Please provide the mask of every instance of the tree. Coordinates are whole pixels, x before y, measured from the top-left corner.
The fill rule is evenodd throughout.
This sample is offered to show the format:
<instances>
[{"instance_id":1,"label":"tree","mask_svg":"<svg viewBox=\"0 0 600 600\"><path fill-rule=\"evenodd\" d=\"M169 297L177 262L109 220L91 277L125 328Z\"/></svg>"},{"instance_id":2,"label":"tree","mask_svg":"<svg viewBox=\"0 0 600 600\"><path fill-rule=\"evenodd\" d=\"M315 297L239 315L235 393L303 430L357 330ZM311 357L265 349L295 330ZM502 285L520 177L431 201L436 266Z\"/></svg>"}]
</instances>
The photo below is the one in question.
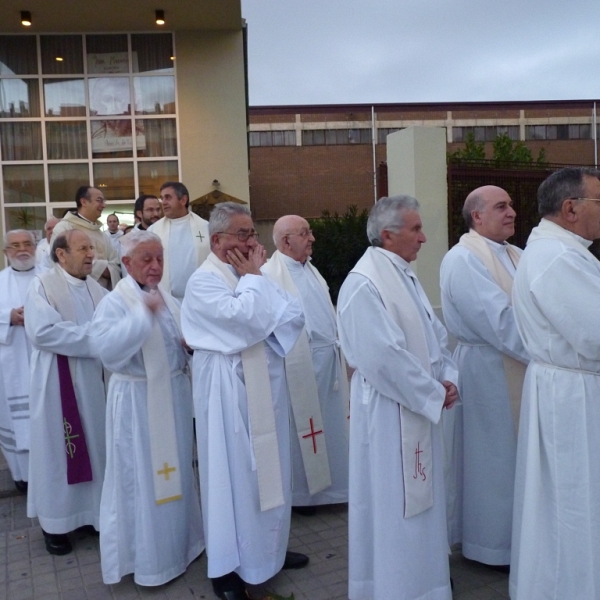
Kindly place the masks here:
<instances>
[{"instance_id":1,"label":"tree","mask_svg":"<svg viewBox=\"0 0 600 600\"><path fill-rule=\"evenodd\" d=\"M477 160L483 160L487 157L485 155L484 142L476 142L475 139L474 133L471 132L467 134L465 141L465 147L450 154L449 156L451 160L464 160L468 161Z\"/></svg>"},{"instance_id":2,"label":"tree","mask_svg":"<svg viewBox=\"0 0 600 600\"><path fill-rule=\"evenodd\" d=\"M357 206L351 205L343 215L339 216L337 212L332 215L327 211L323 211L321 218L308 220L315 237L313 248L312 262L328 283L332 300L335 305L341 285L350 271L354 267L369 245L366 230L368 211L364 208L359 214Z\"/></svg>"}]
</instances>

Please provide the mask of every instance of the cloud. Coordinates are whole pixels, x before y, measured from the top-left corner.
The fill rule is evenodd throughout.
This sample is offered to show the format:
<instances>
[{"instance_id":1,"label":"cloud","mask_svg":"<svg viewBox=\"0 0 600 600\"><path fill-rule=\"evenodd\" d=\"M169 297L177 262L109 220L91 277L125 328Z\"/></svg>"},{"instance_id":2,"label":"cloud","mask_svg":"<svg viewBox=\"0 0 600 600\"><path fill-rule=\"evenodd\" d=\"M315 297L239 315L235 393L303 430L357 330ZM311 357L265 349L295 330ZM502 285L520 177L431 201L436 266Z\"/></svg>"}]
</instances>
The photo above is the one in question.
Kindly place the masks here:
<instances>
[{"instance_id":1,"label":"cloud","mask_svg":"<svg viewBox=\"0 0 600 600\"><path fill-rule=\"evenodd\" d=\"M354 0L326 0L322 2L292 2L288 0L243 0L243 13L249 24L249 56L250 100L252 105L507 100L560 99L594 98L600 96L600 86L592 61L599 55L600 41L595 30L600 6L595 0L571 0L568 5L537 0L454 0L377 0L371 3Z\"/></svg>"}]
</instances>

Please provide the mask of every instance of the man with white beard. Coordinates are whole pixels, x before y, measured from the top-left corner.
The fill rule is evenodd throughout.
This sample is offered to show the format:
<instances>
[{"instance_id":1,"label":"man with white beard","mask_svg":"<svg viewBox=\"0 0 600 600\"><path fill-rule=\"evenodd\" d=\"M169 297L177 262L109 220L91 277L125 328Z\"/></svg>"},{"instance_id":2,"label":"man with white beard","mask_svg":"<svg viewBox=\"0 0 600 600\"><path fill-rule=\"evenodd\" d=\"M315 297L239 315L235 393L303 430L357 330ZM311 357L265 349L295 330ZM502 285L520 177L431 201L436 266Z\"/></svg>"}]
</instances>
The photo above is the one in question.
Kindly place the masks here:
<instances>
[{"instance_id":1,"label":"man with white beard","mask_svg":"<svg viewBox=\"0 0 600 600\"><path fill-rule=\"evenodd\" d=\"M193 474L193 405L187 353L180 328L179 303L158 287L163 273L163 249L159 236L143 230L134 230L123 239L123 262L128 274L100 304L92 324L96 346L104 365L112 372L107 403L107 465L101 504L100 527L102 533L100 543L102 573L105 584L116 584L125 574L132 573L137 584L147 586L161 585L179 576L204 549L201 511Z\"/></svg>"},{"instance_id":2,"label":"man with white beard","mask_svg":"<svg viewBox=\"0 0 600 600\"><path fill-rule=\"evenodd\" d=\"M18 490L24 494L27 490L30 436L29 431L30 402L29 397L29 371L31 352L31 346L25 332L24 307L27 290L30 284L43 268L36 266L35 249L35 238L32 232L24 230L14 230L7 233L4 240L4 250L9 266L0 272L0 361L4 382L3 388L0 392L0 446L7 462L13 479Z\"/></svg>"},{"instance_id":3,"label":"man with white beard","mask_svg":"<svg viewBox=\"0 0 600 600\"><path fill-rule=\"evenodd\" d=\"M57 555L68 554L72 549L67 533L81 527L98 530L101 495L105 464L105 391L102 366L91 333L91 320L95 309L106 292L91 276L94 258L94 247L89 236L76 228L57 235L53 242L51 256L55 266L36 277L29 288L25 304L25 328L33 347L31 362L31 428L30 475L26 514L31 518L38 518L43 531L48 552Z\"/></svg>"}]
</instances>

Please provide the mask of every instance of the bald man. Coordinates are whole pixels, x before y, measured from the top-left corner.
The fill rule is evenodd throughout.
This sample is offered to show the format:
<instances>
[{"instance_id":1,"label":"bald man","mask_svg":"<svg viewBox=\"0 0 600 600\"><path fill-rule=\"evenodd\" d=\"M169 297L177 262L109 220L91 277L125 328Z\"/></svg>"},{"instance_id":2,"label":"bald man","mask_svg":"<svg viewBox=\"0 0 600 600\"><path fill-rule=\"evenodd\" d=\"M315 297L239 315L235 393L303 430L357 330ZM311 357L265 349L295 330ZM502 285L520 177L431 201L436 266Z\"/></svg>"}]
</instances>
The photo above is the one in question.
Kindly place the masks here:
<instances>
[{"instance_id":1,"label":"bald man","mask_svg":"<svg viewBox=\"0 0 600 600\"><path fill-rule=\"evenodd\" d=\"M515 215L511 199L506 191L496 186L485 186L476 189L467 196L463 209L463 217L469 230L445 256L441 266L442 308L447 328L459 341L453 357L459 368L459 387L463 404L449 412L450 421L454 417L454 446L459 462L456 498L462 497L462 505L450 512L451 543L461 542L464 556L488 565L500 566L510 564L512 514L518 420L525 367L529 360L517 330L512 304L512 283L522 250L506 242L515 232Z\"/></svg>"},{"instance_id":2,"label":"bald man","mask_svg":"<svg viewBox=\"0 0 600 600\"><path fill-rule=\"evenodd\" d=\"M285 360L286 373L292 408L292 460L293 476L292 503L297 512L304 514L314 514L317 505L348 502L348 436L347 431L349 400L345 363L339 349L335 311L331 302L326 282L310 262L314 237L307 220L295 215L286 215L274 224L273 237L277 250L261 271L281 287L300 299L306 319L306 325L295 347Z\"/></svg>"},{"instance_id":3,"label":"bald man","mask_svg":"<svg viewBox=\"0 0 600 600\"><path fill-rule=\"evenodd\" d=\"M37 244L36 251L36 263L47 268L52 268L52 261L50 258L50 242L54 228L60 219L52 217L47 220L44 227L45 231L45 237Z\"/></svg>"}]
</instances>

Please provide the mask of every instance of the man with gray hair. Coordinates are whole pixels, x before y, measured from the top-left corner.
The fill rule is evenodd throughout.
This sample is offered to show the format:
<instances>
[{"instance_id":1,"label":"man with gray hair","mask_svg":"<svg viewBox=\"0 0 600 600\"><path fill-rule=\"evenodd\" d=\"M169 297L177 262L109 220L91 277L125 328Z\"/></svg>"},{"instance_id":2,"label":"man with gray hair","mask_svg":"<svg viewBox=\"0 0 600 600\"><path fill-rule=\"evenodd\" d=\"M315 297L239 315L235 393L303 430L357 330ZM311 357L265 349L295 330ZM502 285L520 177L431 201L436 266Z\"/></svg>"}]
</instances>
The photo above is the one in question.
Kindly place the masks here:
<instances>
[{"instance_id":1,"label":"man with gray hair","mask_svg":"<svg viewBox=\"0 0 600 600\"><path fill-rule=\"evenodd\" d=\"M158 287L163 274L163 249L159 236L143 230L134 230L122 239L124 265L128 274L100 304L93 319L94 341L104 366L112 372L107 399L107 465L101 503L100 524L102 535L100 541L101 562L104 584L116 584L125 574L132 573L137 584L147 586L161 585L180 575L204 549L201 512L192 469L193 447L193 404L187 352L181 332L179 302Z\"/></svg>"},{"instance_id":2,"label":"man with gray hair","mask_svg":"<svg viewBox=\"0 0 600 600\"><path fill-rule=\"evenodd\" d=\"M37 517L44 533L46 548L50 554L62 555L73 551L67 533L85 526L91 533L99 527L100 499L105 467L105 391L102 366L92 337L91 322L94 311L107 291L91 277L94 258L94 246L86 232L75 229L65 231L54 239L51 252L54 268L38 275L29 287L25 304L25 329L33 347L31 363L31 425L30 478L27 502L27 515L31 518Z\"/></svg>"},{"instance_id":3,"label":"man with gray hair","mask_svg":"<svg viewBox=\"0 0 600 600\"><path fill-rule=\"evenodd\" d=\"M425 242L417 200L409 196L382 197L372 209L367 224L367 234L371 245L343 283L338 300L338 320L341 345L350 366L355 368L351 385L349 521L349 599L366 600L393 598L451 600L451 586L449 574L442 440L440 419L443 408L450 408L457 398L457 370L446 348L446 335L410 265Z\"/></svg>"},{"instance_id":4,"label":"man with gray hair","mask_svg":"<svg viewBox=\"0 0 600 600\"><path fill-rule=\"evenodd\" d=\"M459 368L462 406L457 406L444 415L456 454L448 453L446 459L453 459L450 468L456 468L456 493L449 493L448 498L457 498L457 505L449 513L451 544L462 542L462 552L465 557L488 565L509 566L510 556L517 435L522 388L526 365L529 359L517 330L512 303L513 280L522 250L505 241L515 233L515 214L509 194L498 186L487 185L471 191L464 202L463 216L469 230L445 256L441 266L441 295L444 318L449 331L457 338L458 344L453 357Z\"/></svg>"},{"instance_id":5,"label":"man with gray hair","mask_svg":"<svg viewBox=\"0 0 600 600\"><path fill-rule=\"evenodd\" d=\"M28 287L42 268L36 265L35 252L35 238L32 232L20 229L7 232L4 241L4 252L8 266L0 272L0 363L0 368L3 372L4 383L0 392L0 446L7 462L16 487L22 494L27 491L29 453L29 416L30 412L29 391L29 374L31 351L31 346L24 329L24 304Z\"/></svg>"},{"instance_id":6,"label":"man with gray hair","mask_svg":"<svg viewBox=\"0 0 600 600\"><path fill-rule=\"evenodd\" d=\"M600 263L588 250L593 240L600 238L600 170L571 167L554 172L538 188L538 206L542 221L531 232L514 280L513 299L516 322L526 350L531 357L524 383L517 452L511 566L509 592L512 600L528 600L535 598L582 600L597 599L600 587L600 473L598 469L600 408L600 313L597 306L600 295Z\"/></svg>"},{"instance_id":7,"label":"man with gray hair","mask_svg":"<svg viewBox=\"0 0 600 600\"><path fill-rule=\"evenodd\" d=\"M314 514L317 505L348 502L348 419L349 403L346 366L339 349L335 310L331 302L327 284L310 260L314 238L308 222L298 215L286 215L277 220L273 229L273 237L277 250L261 270L282 288L300 299L307 324L294 348L285 359L286 374L291 403L293 489L292 502L295 511L301 514Z\"/></svg>"},{"instance_id":8,"label":"man with gray hair","mask_svg":"<svg viewBox=\"0 0 600 600\"><path fill-rule=\"evenodd\" d=\"M208 222L189 210L189 193L184 183L168 181L162 184L160 190L164 217L151 225L148 229L160 237L163 245L164 259L164 271L161 286L179 300L182 300L188 280L197 268L204 262L210 251L208 228Z\"/></svg>"},{"instance_id":9,"label":"man with gray hair","mask_svg":"<svg viewBox=\"0 0 600 600\"><path fill-rule=\"evenodd\" d=\"M265 261L265 250L260 244L248 208L228 202L215 205L208 223L212 253L189 280L182 307L182 329L187 342L193 350L193 385L202 501L209 573L216 595L223 600L246 600L246 584L260 584L273 576L282 568L299 568L308 563L308 556L286 552L291 519L291 477L288 399L283 358L294 346L304 324L300 302L263 276L260 269Z\"/></svg>"},{"instance_id":10,"label":"man with gray hair","mask_svg":"<svg viewBox=\"0 0 600 600\"><path fill-rule=\"evenodd\" d=\"M52 268L53 264L50 255L50 250L51 248L50 243L54 227L61 220L55 217L52 217L47 220L44 227L45 237L40 240L36 248L36 262L40 265L47 268Z\"/></svg>"}]
</instances>

